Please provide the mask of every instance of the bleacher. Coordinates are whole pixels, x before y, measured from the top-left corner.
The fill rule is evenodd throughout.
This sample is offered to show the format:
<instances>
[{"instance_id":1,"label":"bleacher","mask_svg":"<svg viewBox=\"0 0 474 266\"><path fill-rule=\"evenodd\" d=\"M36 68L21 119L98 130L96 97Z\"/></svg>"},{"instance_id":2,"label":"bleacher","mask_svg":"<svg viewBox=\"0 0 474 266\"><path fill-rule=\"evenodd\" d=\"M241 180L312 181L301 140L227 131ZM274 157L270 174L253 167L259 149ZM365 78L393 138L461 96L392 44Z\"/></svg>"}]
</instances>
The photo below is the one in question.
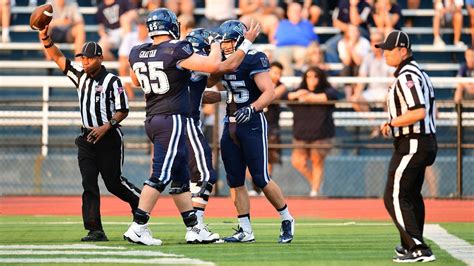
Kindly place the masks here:
<instances>
[{"instance_id":1,"label":"bleacher","mask_svg":"<svg viewBox=\"0 0 474 266\"><path fill-rule=\"evenodd\" d=\"M0 147L8 147L16 143L21 143L11 150L15 151L5 156L1 168L13 173L18 170L11 166L16 153L27 157L32 161L40 154L49 154L45 161L45 169L58 181L60 173L54 171L54 166L63 163L78 172L75 162L75 151L72 146L74 137L80 124L76 91L67 79L62 75L53 62L46 62L36 33L28 27L29 16L33 8L28 6L26 0L17 0L17 5L12 10L11 43L0 43L0 112ZM338 103L335 116L337 131L337 145L328 158L325 175L332 176L324 185L323 190L329 196L380 196L380 187L367 185L381 177L370 173L371 169L379 167L382 174L386 168L379 166L388 164L391 146L385 139L369 139L370 129L385 120L385 114L382 110L366 113L354 113L349 103ZM432 77L437 89L437 96L440 101L439 138L441 145L445 144L448 149L441 154L439 171L448 176L456 171L456 159L453 152L455 147L450 144L456 134L456 114L451 102L442 102L452 100L455 81L454 77L464 56L464 49L449 45L444 48L433 47L432 21L433 9L425 1L419 10L403 10L403 16L414 18L414 28L404 28L411 36L416 58ZM133 111L124 123L127 148L132 149L132 156L126 158L132 162L125 169L125 175L147 177L147 142L143 129L143 102L137 101L130 103ZM97 26L94 19L96 9L89 0L78 0L86 23L87 40L98 41ZM278 166L276 177L287 193L301 194L301 189L295 189L291 183L285 186L284 176L295 176L295 170L290 166L289 159L290 149L284 149L284 162L286 167ZM291 132L292 114L286 108L282 115L280 123L283 127L283 143L291 143ZM334 27L317 25L314 29L323 42L338 32ZM364 79L341 77L331 77L330 81L335 85L347 82L373 82L377 80L373 77ZM467 111L464 115L466 128L474 128L474 114ZM361 184L360 175L364 177L367 188L362 188L354 193L342 189ZM284 81L290 88L299 83L299 77L285 77ZM447 43L452 43L452 29L446 27L442 32ZM203 17L203 1L197 1L196 18ZM59 44L61 49L71 56L72 44ZM445 196L452 193L453 182L449 181L449 187L438 193ZM462 40L466 43L470 42L469 30L464 26ZM118 62L105 62L106 68L116 70L118 66ZM259 42L255 47L262 50L273 46ZM341 70L341 64L329 64L330 70ZM343 187L339 181L333 181L342 178L347 182ZM340 172L350 173L358 173L355 175L346 175ZM472 157L467 157L466 162L472 162ZM25 147L30 151L22 155ZM465 25L469 25L465 14ZM137 91L139 100L141 91ZM20 100L24 106L18 106ZM133 180L140 184L141 180ZM373 149L368 147L383 147ZM38 1L41 5L45 1ZM45 125L47 130L45 139Z\"/></svg>"}]
</instances>

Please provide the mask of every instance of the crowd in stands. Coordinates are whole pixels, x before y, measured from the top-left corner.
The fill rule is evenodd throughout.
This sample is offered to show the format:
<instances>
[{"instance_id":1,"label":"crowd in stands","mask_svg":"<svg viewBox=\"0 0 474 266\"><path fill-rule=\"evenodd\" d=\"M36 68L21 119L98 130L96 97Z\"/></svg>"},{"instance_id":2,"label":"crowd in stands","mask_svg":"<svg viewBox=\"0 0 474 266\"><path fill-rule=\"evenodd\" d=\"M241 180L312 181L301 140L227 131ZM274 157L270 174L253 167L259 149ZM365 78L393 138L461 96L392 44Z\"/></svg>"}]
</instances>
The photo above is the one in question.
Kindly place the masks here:
<instances>
[{"instance_id":1,"label":"crowd in stands","mask_svg":"<svg viewBox=\"0 0 474 266\"><path fill-rule=\"evenodd\" d=\"M381 50L374 47L374 43L380 43L391 30L414 26L412 18L403 18L401 5L395 0L257 0L199 0L204 6L204 16L196 16L195 11L197 1L189 0L89 0L97 9L96 19L100 44L103 48L105 60L119 60L119 76L129 76L128 54L133 46L149 41L145 20L149 12L159 7L167 7L178 15L181 26L181 39L194 28L201 27L214 30L226 20L239 19L249 26L252 20L260 22L265 39L260 41L275 45L273 49L264 50L271 62L271 74L274 83L279 90L277 96L290 101L314 103L335 100L342 97L354 102L353 108L357 111L370 111L367 102L384 102L387 85L382 83L358 84L344 84L343 93L339 93L327 80L328 75L390 77L395 70L386 65ZM331 114L335 105L291 105L294 115L293 144L322 144L323 148L297 148L293 150L292 159L293 166L311 183L311 196L318 196L323 178L324 160L330 149L335 133ZM468 9L472 39L470 46L474 44L474 0L433 0L433 46L444 47L446 43L439 32L441 27L452 25L454 34L453 45L468 48L461 38L463 23L462 8ZM54 17L50 25L50 33L55 43L72 43L78 53L86 39L84 19L75 0L53 0ZM10 10L16 0L0 0L0 11L2 30L1 42L10 42ZM458 77L474 77L474 50L470 47L465 54L466 63L461 66ZM458 102L464 99L474 99L474 84L458 84L454 99ZM341 31L323 42L314 30L314 26L330 26ZM292 91L284 87L280 80L282 76L302 76L302 83ZM278 117L269 117L270 143L278 143ZM407 9L417 9L420 5L420 0L406 0ZM329 69L328 63L342 63L343 69L339 72ZM130 100L134 100L135 96L131 84L124 84ZM270 152L272 162L279 163L278 155ZM277 115L280 110L271 110L268 115ZM33 6L37 4L36 0L31 0L27 3ZM372 134L378 134L378 128Z\"/></svg>"}]
</instances>

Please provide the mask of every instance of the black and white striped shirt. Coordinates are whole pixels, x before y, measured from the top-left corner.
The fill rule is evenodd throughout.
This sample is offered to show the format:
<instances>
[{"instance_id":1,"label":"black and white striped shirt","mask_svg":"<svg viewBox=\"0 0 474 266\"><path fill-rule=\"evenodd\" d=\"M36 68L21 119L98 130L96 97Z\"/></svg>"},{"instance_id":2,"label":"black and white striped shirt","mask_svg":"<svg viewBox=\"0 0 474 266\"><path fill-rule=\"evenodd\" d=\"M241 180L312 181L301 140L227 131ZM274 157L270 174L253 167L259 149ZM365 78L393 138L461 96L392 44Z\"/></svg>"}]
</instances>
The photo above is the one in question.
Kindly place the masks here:
<instances>
[{"instance_id":1,"label":"black and white striped shirt","mask_svg":"<svg viewBox=\"0 0 474 266\"><path fill-rule=\"evenodd\" d=\"M64 74L68 76L74 84L77 90L82 121L83 126L87 128L101 126L109 121L117 111L128 111L129 107L128 100L120 79L115 75L109 72L102 66L100 71L96 76L92 77L88 76L80 65L67 59Z\"/></svg>"},{"instance_id":2,"label":"black and white striped shirt","mask_svg":"<svg viewBox=\"0 0 474 266\"><path fill-rule=\"evenodd\" d=\"M435 101L434 88L428 75L423 71L411 56L400 63L395 73L396 81L390 86L387 99L387 103L389 116L389 121L405 113L409 110L414 110L420 108L425 108L426 112L425 118L410 125L402 127L392 127L392 136L397 137L413 134L436 134L435 115Z\"/></svg>"}]
</instances>

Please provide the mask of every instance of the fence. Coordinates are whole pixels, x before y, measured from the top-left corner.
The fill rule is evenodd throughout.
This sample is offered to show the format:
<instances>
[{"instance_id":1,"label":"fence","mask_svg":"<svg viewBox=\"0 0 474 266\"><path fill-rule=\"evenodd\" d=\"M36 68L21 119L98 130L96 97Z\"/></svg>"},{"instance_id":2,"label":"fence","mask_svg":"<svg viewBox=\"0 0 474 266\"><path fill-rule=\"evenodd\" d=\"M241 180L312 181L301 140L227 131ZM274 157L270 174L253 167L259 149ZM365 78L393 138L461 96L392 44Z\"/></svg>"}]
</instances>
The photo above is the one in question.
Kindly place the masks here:
<instances>
[{"instance_id":1,"label":"fence","mask_svg":"<svg viewBox=\"0 0 474 266\"><path fill-rule=\"evenodd\" d=\"M81 179L77 164L76 150L73 144L80 125L80 118L76 101L70 101L76 92L65 77L4 77L0 78L0 87L16 90L15 95L23 95L23 91L30 91L29 98L21 97L3 97L0 106L0 151L0 194L59 194L68 195L81 193ZM322 187L322 195L330 197L380 197L383 193L388 163L391 155L392 146L389 140L369 137L371 130L385 120L386 115L383 110L355 113L348 102L337 102L334 116L336 127L336 141L325 163L325 180ZM439 151L436 163L428 170L423 193L428 196L437 197L468 197L474 195L474 152L474 114L471 109L462 110L462 105L455 106L452 101L439 101L438 129ZM124 169L124 175L139 186L149 175L149 145L143 130L144 111L142 102L132 102L130 116L123 122L126 139L126 153ZM284 109L279 120L282 127L281 144L270 144L270 148L281 149L282 163L274 166L273 177L280 185L286 195L306 195L309 191L308 182L291 165L291 151L295 146L292 142L292 114L285 106L291 103L281 102ZM432 78L437 88L452 88L456 82L465 82L474 83L474 79L462 78ZM388 81L386 78L349 78L335 77L330 79L333 84ZM212 144L216 158L218 158L218 139L220 120L218 115L212 124L204 128L212 131ZM225 181L225 173L221 160L214 160L219 173L218 194L226 195L228 191ZM289 77L282 81L290 87L298 83L300 79ZM106 191L102 184L102 192Z\"/></svg>"}]
</instances>

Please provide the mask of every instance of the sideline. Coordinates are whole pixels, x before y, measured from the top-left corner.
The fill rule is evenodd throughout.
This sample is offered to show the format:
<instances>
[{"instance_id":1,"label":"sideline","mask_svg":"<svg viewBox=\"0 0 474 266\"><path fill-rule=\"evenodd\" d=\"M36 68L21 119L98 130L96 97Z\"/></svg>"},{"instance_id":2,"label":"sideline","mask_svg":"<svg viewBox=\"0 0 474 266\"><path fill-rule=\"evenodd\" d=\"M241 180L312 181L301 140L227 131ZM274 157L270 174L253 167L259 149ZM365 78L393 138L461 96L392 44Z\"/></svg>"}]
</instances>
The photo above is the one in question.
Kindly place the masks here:
<instances>
[{"instance_id":1,"label":"sideline","mask_svg":"<svg viewBox=\"0 0 474 266\"><path fill-rule=\"evenodd\" d=\"M438 224L426 224L424 230L424 237L428 238L435 242L441 249L445 250L452 256L457 259L462 261L470 266L474 266L474 246L466 241L455 236L447 232L447 230L443 228Z\"/></svg>"}]
</instances>

